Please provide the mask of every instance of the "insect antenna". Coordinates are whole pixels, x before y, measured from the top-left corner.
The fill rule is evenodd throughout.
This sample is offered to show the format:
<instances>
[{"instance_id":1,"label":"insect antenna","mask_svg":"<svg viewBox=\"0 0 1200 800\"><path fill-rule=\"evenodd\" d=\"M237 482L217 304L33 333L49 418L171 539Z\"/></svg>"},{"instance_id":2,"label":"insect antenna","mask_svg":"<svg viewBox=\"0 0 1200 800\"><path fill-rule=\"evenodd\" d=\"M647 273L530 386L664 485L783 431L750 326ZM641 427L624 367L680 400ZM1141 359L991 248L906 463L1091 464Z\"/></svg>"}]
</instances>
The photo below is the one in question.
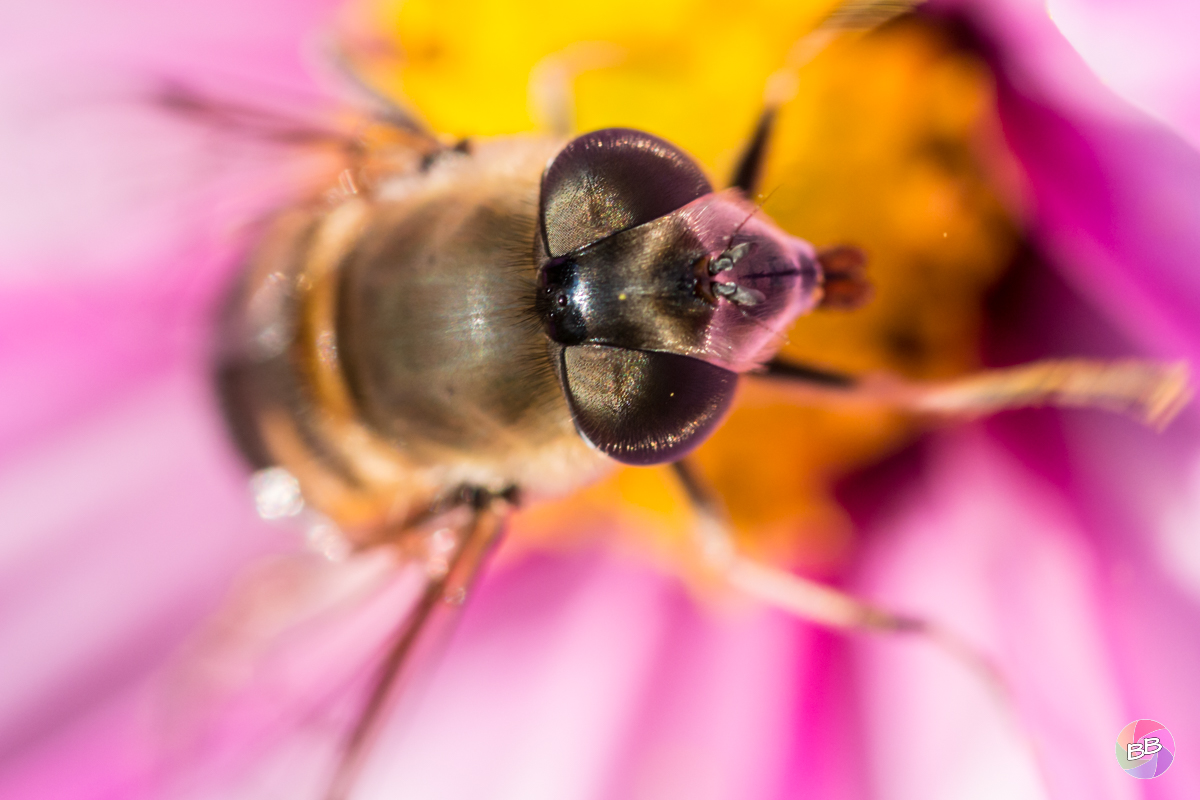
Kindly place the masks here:
<instances>
[{"instance_id":1,"label":"insect antenna","mask_svg":"<svg viewBox=\"0 0 1200 800\"><path fill-rule=\"evenodd\" d=\"M724 246L724 250L728 251L732 244L733 240L740 231L754 216L760 212L765 204L781 186L777 186L754 203L754 207L733 230L729 235ZM739 304L731 300L733 306L743 318L752 324L767 332L775 339L785 344L789 341L786 330L777 330L763 323Z\"/></svg>"},{"instance_id":2,"label":"insect antenna","mask_svg":"<svg viewBox=\"0 0 1200 800\"><path fill-rule=\"evenodd\" d=\"M781 188L782 184L778 184L769 192L762 196L754 203L754 207L738 225L734 228L726 242L725 249L728 249L732 244L733 239L750 220L762 210L768 200Z\"/></svg>"}]
</instances>

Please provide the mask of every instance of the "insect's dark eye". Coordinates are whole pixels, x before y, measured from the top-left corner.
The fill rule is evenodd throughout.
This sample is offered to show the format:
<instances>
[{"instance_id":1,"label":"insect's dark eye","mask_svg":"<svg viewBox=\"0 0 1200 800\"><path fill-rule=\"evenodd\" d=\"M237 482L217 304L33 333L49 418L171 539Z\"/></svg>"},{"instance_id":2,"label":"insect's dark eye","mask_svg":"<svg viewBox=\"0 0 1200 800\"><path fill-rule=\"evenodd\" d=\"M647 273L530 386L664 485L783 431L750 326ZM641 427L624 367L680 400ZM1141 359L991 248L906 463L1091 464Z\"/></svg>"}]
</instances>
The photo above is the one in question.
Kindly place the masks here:
<instances>
[{"instance_id":1,"label":"insect's dark eye","mask_svg":"<svg viewBox=\"0 0 1200 800\"><path fill-rule=\"evenodd\" d=\"M541 230L546 253L553 257L570 253L613 234L645 223L665 215L712 191L712 187L698 166L684 153L666 141L641 131L613 128L589 133L574 139L553 159L543 176L540 203Z\"/></svg>"},{"instance_id":2,"label":"insect's dark eye","mask_svg":"<svg viewBox=\"0 0 1200 800\"><path fill-rule=\"evenodd\" d=\"M737 374L694 358L663 352L643 351L589 344L563 348L561 368L571 412L579 432L601 451L621 463L647 465L676 461L703 442L721 421L732 403L737 381Z\"/></svg>"}]
</instances>

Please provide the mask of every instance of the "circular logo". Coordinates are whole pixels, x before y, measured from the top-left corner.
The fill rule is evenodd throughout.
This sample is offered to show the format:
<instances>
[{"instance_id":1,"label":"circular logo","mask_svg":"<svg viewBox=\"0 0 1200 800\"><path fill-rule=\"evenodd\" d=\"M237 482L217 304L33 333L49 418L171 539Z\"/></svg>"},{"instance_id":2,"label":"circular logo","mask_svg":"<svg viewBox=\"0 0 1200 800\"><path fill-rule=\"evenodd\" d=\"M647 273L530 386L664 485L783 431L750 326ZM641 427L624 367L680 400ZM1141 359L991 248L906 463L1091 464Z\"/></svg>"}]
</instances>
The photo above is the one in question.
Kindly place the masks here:
<instances>
[{"instance_id":1,"label":"circular logo","mask_svg":"<svg viewBox=\"0 0 1200 800\"><path fill-rule=\"evenodd\" d=\"M1175 744L1171 733L1159 722L1147 719L1140 719L1128 724L1120 733L1116 743L1116 756L1121 767L1131 776L1141 779L1149 779L1158 777L1166 771L1174 760Z\"/></svg>"}]
</instances>

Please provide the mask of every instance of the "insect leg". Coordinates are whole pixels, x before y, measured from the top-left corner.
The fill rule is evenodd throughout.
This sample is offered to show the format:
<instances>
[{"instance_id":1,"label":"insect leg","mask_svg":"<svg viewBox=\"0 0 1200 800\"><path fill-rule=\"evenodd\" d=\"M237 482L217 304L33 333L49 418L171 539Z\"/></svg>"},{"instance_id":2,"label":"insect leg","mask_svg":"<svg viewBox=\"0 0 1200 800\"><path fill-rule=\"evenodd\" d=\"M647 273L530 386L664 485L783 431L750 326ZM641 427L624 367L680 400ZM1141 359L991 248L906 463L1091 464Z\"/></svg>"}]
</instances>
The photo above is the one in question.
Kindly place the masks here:
<instances>
[{"instance_id":1,"label":"insect leg","mask_svg":"<svg viewBox=\"0 0 1200 800\"><path fill-rule=\"evenodd\" d=\"M977 676L990 692L1000 711L1008 717L1038 769L1043 785L1047 785L1043 754L1020 717L1014 694L1003 673L985 653L953 632L929 620L893 613L862 601L844 592L775 567L758 563L739 554L733 542L721 500L685 460L671 465L697 512L696 540L703 559L727 584L749 596L813 623L845 632L907 633L919 636L937 647Z\"/></svg>"},{"instance_id":2,"label":"insect leg","mask_svg":"<svg viewBox=\"0 0 1200 800\"><path fill-rule=\"evenodd\" d=\"M749 198L754 198L759 192L765 157L777 114L777 106L769 104L761 113L752 135L742 151L730 182L730 187L739 189Z\"/></svg>"},{"instance_id":3,"label":"insect leg","mask_svg":"<svg viewBox=\"0 0 1200 800\"><path fill-rule=\"evenodd\" d=\"M528 87L528 105L531 118L539 128L557 137L569 137L575 130L574 80L580 74L587 71L617 65L625 55L623 49L608 42L579 42L544 57L531 69Z\"/></svg>"},{"instance_id":4,"label":"insect leg","mask_svg":"<svg viewBox=\"0 0 1200 800\"><path fill-rule=\"evenodd\" d=\"M442 617L449 618L440 621L448 624L456 616L452 613L462 606L481 568L500 540L509 505L505 498L484 490L467 490L471 516L458 532L456 546L444 568L434 571L415 606L397 630L373 681L366 699L348 736L326 796L327 800L346 800L396 693L397 687L414 652L427 636L426 631Z\"/></svg>"},{"instance_id":5,"label":"insect leg","mask_svg":"<svg viewBox=\"0 0 1200 800\"><path fill-rule=\"evenodd\" d=\"M1186 362L1169 363L1135 359L1110 361L1078 359L1046 360L1008 368L987 370L948 381L914 382L884 373L858 377L811 367L779 357L768 363L758 377L790 384L806 399L891 406L922 413L974 417L1009 409L1042 406L1100 409L1123 413L1159 430L1185 406L1192 396Z\"/></svg>"},{"instance_id":6,"label":"insect leg","mask_svg":"<svg viewBox=\"0 0 1200 800\"><path fill-rule=\"evenodd\" d=\"M768 79L764 95L764 106L751 137L744 147L730 181L729 187L741 189L751 200L759 193L764 161L779 107L795 95L799 71L828 45L839 33L851 31L865 31L879 26L919 5L923 0L844 0L837 5L810 31L795 42L789 50L783 66Z\"/></svg>"},{"instance_id":7,"label":"insect leg","mask_svg":"<svg viewBox=\"0 0 1200 800\"><path fill-rule=\"evenodd\" d=\"M703 561L726 584L753 598L813 623L845 632L903 633L920 635L949 654L981 678L1003 702L1010 703L1010 692L1000 671L985 654L953 633L928 620L887 611L828 585L752 560L737 552L720 499L684 459L671 465L699 517L694 536Z\"/></svg>"},{"instance_id":8,"label":"insect leg","mask_svg":"<svg viewBox=\"0 0 1200 800\"><path fill-rule=\"evenodd\" d=\"M699 517L695 533L704 563L711 568L726 582L745 593L820 625L847 630L858 629L912 631L922 628L921 621L889 613L872 606L834 588L779 569L759 564L738 553L729 530L723 506L719 498L686 460L672 463L672 468Z\"/></svg>"}]
</instances>

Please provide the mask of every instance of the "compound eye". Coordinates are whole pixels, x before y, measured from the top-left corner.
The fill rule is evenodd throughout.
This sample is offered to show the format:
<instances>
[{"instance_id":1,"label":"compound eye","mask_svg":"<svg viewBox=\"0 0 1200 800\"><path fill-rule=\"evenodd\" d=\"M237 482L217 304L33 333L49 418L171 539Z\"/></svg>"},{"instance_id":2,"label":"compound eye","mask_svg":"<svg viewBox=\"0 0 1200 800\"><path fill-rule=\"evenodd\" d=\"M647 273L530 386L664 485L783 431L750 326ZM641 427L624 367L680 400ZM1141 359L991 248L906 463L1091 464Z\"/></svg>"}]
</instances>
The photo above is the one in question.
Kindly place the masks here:
<instances>
[{"instance_id":1,"label":"compound eye","mask_svg":"<svg viewBox=\"0 0 1200 800\"><path fill-rule=\"evenodd\" d=\"M600 345L587 344L562 348L562 373L571 414L580 433L602 452L620 462L633 465L650 465L676 461L703 442L723 419L733 401L738 374L693 358L669 353L632 350Z\"/></svg>"},{"instance_id":2,"label":"compound eye","mask_svg":"<svg viewBox=\"0 0 1200 800\"><path fill-rule=\"evenodd\" d=\"M712 188L702 171L687 155L666 141L646 133L630 129L610 128L583 135L573 140L552 160L542 179L540 202L541 229L546 252L551 257L564 255L616 233L659 218L711 192Z\"/></svg>"}]
</instances>

